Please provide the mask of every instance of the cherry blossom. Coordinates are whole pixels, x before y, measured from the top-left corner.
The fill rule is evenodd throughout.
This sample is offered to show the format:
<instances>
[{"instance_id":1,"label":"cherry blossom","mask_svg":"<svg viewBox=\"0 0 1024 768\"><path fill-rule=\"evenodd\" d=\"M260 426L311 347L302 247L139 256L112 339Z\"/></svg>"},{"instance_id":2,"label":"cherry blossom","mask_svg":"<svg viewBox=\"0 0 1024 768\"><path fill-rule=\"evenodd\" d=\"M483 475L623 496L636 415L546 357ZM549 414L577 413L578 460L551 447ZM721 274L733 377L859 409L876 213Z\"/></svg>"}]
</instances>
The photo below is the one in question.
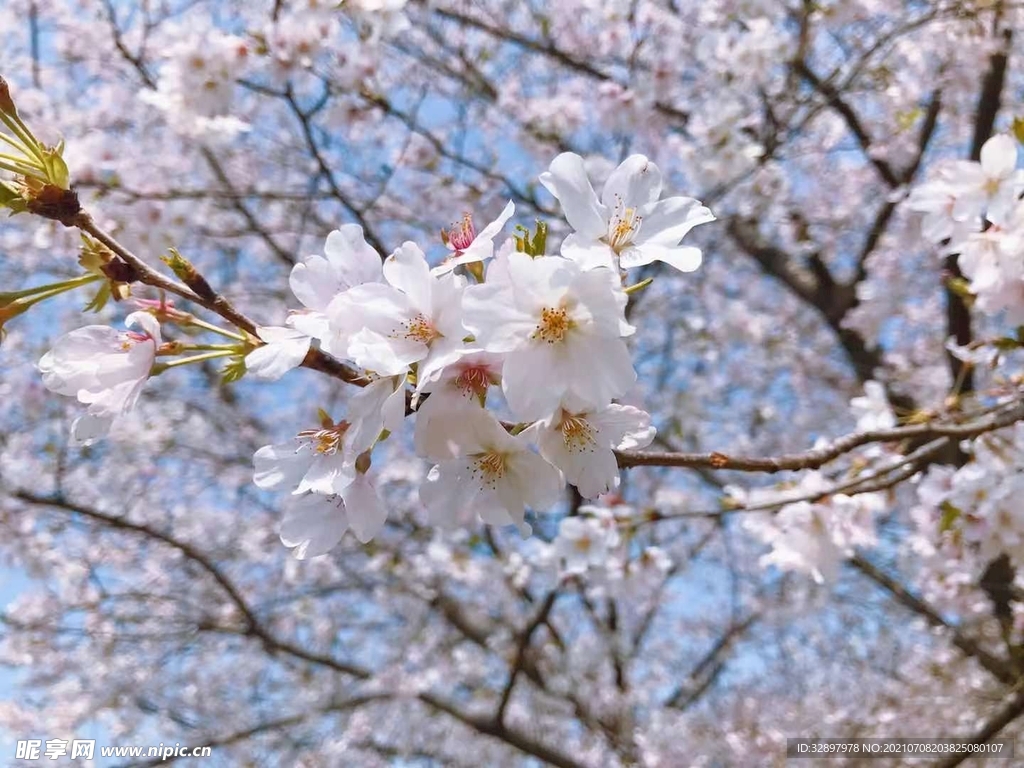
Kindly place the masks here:
<instances>
[{"instance_id":1,"label":"cherry blossom","mask_svg":"<svg viewBox=\"0 0 1024 768\"><path fill-rule=\"evenodd\" d=\"M486 352L468 352L456 362L444 368L436 380L425 385L421 390L430 396L421 401L416 412L414 437L417 453L423 456L435 456L451 450L444 429L430 423L435 419L445 419L463 407L481 407L485 404L488 388L501 383L502 356ZM431 438L439 438L439 443L431 445Z\"/></svg>"},{"instance_id":2,"label":"cherry blossom","mask_svg":"<svg viewBox=\"0 0 1024 768\"><path fill-rule=\"evenodd\" d=\"M502 370L502 387L511 409L522 419L540 419L550 416L568 394L589 405L602 405L625 393L636 379L623 337L631 334L635 329L624 320L626 297L614 272L605 268L583 271L575 262L558 257L534 258L514 252L505 259L494 261L488 270L486 284L468 287L465 297L465 326L475 335L475 343L487 351L506 354Z\"/></svg>"},{"instance_id":3,"label":"cherry blossom","mask_svg":"<svg viewBox=\"0 0 1024 768\"><path fill-rule=\"evenodd\" d=\"M612 404L603 407L575 410L564 405L551 417L540 423L537 433L537 440L541 455L563 472L568 482L576 486L583 498L591 499L608 492L618 486L619 474L617 462L613 450L634 450L648 446L656 434L648 414L632 406Z\"/></svg>"},{"instance_id":4,"label":"cherry blossom","mask_svg":"<svg viewBox=\"0 0 1024 768\"><path fill-rule=\"evenodd\" d=\"M781 569L808 573L817 583L831 582L837 578L841 563L859 546L871 546L876 540L874 517L886 506L879 494L868 493L852 496L839 493L828 496L829 483L819 472L806 473L797 486L782 492L764 489L741 495L743 503L758 506L777 502L781 505L777 512L751 514L744 522L744 528L771 547L771 551L760 559L762 564L775 566ZM805 500L805 496L820 496L819 500ZM787 498L800 499L785 504Z\"/></svg>"},{"instance_id":5,"label":"cherry blossom","mask_svg":"<svg viewBox=\"0 0 1024 768\"><path fill-rule=\"evenodd\" d=\"M494 255L494 239L500 232L509 219L514 215L515 207L513 202L509 201L498 217L487 225L478 233L474 227L471 214L465 214L461 222L452 225L450 229L442 230L442 239L451 253L442 263L431 270L432 274L439 275L449 272L457 266L485 261Z\"/></svg>"},{"instance_id":6,"label":"cherry blossom","mask_svg":"<svg viewBox=\"0 0 1024 768\"><path fill-rule=\"evenodd\" d=\"M436 419L431 423L444 430L444 448L426 457L440 461L430 472L420 490L420 496L434 524L447 527L468 523L477 518L493 525L514 524L524 529L525 507L544 512L556 502L563 482L557 469L531 450L525 437L510 435L492 415L482 409L468 408L455 413L447 420ZM443 439L426 439L426 445L440 445Z\"/></svg>"},{"instance_id":7,"label":"cherry blossom","mask_svg":"<svg viewBox=\"0 0 1024 768\"><path fill-rule=\"evenodd\" d=\"M558 535L554 543L554 551L560 562L563 573L569 575L584 574L588 569L603 567L609 555L609 543L605 532L596 520L590 517L567 517L560 522Z\"/></svg>"},{"instance_id":8,"label":"cherry blossom","mask_svg":"<svg viewBox=\"0 0 1024 768\"><path fill-rule=\"evenodd\" d=\"M957 168L957 194L953 213L956 218L963 220L972 218L983 212L991 222L1001 224L1015 204L1019 193L1024 186L1024 174L1016 170L1017 148L1014 139L1004 134L997 134L986 141L981 150L979 163L962 161Z\"/></svg>"},{"instance_id":9,"label":"cherry blossom","mask_svg":"<svg viewBox=\"0 0 1024 768\"><path fill-rule=\"evenodd\" d=\"M387 284L363 283L343 292L331 302L328 311L332 333L347 341L347 357L362 366L383 375L402 374L411 364L417 363L418 387L431 380L461 353L465 331L462 324L462 295L465 281L453 274L432 277L424 255L415 243L407 242L385 260L383 271Z\"/></svg>"},{"instance_id":10,"label":"cherry blossom","mask_svg":"<svg viewBox=\"0 0 1024 768\"><path fill-rule=\"evenodd\" d=\"M325 349L343 356L345 349L332 348L327 310L333 299L343 292L357 285L383 282L381 256L366 242L362 228L354 224L345 224L328 234L323 247L324 256L312 254L294 266L289 277L289 284L294 295L306 309L290 313L288 324L309 336L320 340Z\"/></svg>"},{"instance_id":11,"label":"cherry blossom","mask_svg":"<svg viewBox=\"0 0 1024 768\"><path fill-rule=\"evenodd\" d=\"M159 322L148 312L133 312L126 317L125 324L128 328L139 327L139 331L121 332L106 326L92 325L72 331L59 338L38 364L45 385L51 392L74 397L88 407L87 413L77 418L72 427L72 436L76 441L88 443L105 434L115 418L133 409L153 368L157 349L162 342Z\"/></svg>"},{"instance_id":12,"label":"cherry blossom","mask_svg":"<svg viewBox=\"0 0 1024 768\"><path fill-rule=\"evenodd\" d=\"M540 181L559 201L574 232L562 244L562 254L588 269L597 266L626 269L662 261L684 272L690 272L701 266L701 250L693 246L681 246L680 241L693 227L716 220L709 209L693 198L676 197L659 200L662 189L662 176L658 166L642 155L632 155L614 170L606 182L599 200L587 176L582 157L572 153L562 153L552 161L549 171L541 175Z\"/></svg>"}]
</instances>

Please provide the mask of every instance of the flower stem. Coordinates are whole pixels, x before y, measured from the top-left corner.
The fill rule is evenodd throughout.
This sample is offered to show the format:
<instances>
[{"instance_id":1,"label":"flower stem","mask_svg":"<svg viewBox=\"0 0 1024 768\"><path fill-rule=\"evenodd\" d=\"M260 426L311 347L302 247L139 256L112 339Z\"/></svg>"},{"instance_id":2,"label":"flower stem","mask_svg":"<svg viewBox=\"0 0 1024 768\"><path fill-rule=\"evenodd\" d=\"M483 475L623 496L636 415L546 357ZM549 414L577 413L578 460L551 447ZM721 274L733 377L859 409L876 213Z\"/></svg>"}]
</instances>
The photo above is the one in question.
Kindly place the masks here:
<instances>
[{"instance_id":1,"label":"flower stem","mask_svg":"<svg viewBox=\"0 0 1024 768\"><path fill-rule=\"evenodd\" d=\"M224 329L193 316L192 318L188 320L188 324L200 328L216 333L225 337L233 339L237 341L244 342L248 341L243 335Z\"/></svg>"},{"instance_id":2,"label":"flower stem","mask_svg":"<svg viewBox=\"0 0 1024 768\"><path fill-rule=\"evenodd\" d=\"M155 363L151 372L152 376L158 375L166 370L171 368L223 357L234 356L238 354L238 349L224 350L213 351L189 357L183 358L166 363Z\"/></svg>"},{"instance_id":3,"label":"flower stem","mask_svg":"<svg viewBox=\"0 0 1024 768\"><path fill-rule=\"evenodd\" d=\"M639 291L647 287L653 282L653 278L647 278L640 282L630 286L624 288L624 292L628 295Z\"/></svg>"}]
</instances>

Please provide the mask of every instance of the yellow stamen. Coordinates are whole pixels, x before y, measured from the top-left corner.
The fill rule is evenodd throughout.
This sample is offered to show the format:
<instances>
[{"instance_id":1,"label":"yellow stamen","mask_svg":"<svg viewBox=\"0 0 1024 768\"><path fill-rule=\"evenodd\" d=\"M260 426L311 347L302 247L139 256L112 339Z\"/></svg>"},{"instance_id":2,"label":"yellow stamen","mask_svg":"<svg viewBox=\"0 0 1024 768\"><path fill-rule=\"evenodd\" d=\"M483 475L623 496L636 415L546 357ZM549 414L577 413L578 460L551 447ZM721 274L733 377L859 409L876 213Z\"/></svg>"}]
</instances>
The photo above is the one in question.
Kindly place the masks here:
<instances>
[{"instance_id":1,"label":"yellow stamen","mask_svg":"<svg viewBox=\"0 0 1024 768\"><path fill-rule=\"evenodd\" d=\"M583 451L593 451L596 444L594 437L594 430L586 419L579 415L571 414L563 412L560 428L565 446L567 450L576 452Z\"/></svg>"},{"instance_id":2,"label":"yellow stamen","mask_svg":"<svg viewBox=\"0 0 1024 768\"><path fill-rule=\"evenodd\" d=\"M555 308L551 307L544 307L541 312L540 322L531 336L532 339L543 341L550 344L563 341L566 335L575 325L574 321L568 316L568 310L564 307Z\"/></svg>"},{"instance_id":3,"label":"yellow stamen","mask_svg":"<svg viewBox=\"0 0 1024 768\"><path fill-rule=\"evenodd\" d=\"M425 344L429 344L442 336L436 329L425 315L420 314L411 320L404 323L405 331L404 338L411 339Z\"/></svg>"},{"instance_id":4,"label":"yellow stamen","mask_svg":"<svg viewBox=\"0 0 1024 768\"><path fill-rule=\"evenodd\" d=\"M483 454L477 454L473 475L478 478L484 486L494 489L498 481L504 477L507 471L506 457L502 454L491 451Z\"/></svg>"}]
</instances>

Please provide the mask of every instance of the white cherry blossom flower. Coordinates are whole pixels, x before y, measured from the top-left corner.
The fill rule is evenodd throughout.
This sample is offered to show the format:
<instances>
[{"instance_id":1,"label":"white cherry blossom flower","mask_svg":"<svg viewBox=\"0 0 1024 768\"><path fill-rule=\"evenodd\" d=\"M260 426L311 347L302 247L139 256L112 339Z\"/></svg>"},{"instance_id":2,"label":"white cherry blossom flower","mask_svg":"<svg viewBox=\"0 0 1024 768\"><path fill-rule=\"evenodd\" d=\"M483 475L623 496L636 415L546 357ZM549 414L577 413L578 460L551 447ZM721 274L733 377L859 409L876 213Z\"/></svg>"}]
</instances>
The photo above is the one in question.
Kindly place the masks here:
<instances>
[{"instance_id":1,"label":"white cherry blossom flower","mask_svg":"<svg viewBox=\"0 0 1024 768\"><path fill-rule=\"evenodd\" d=\"M514 202L509 201L499 216L477 234L470 213L465 214L461 223L453 224L450 230L442 230L442 238L445 244L452 253L442 263L431 270L434 275L446 274L459 265L485 261L494 255L494 239L515 212Z\"/></svg>"},{"instance_id":2,"label":"white cherry blossom flower","mask_svg":"<svg viewBox=\"0 0 1024 768\"><path fill-rule=\"evenodd\" d=\"M582 157L572 153L563 153L556 157L539 181L559 200L569 224L575 230L562 244L562 254L577 261L585 268L602 267L629 269L660 260L686 273L698 268L703 258L697 247L680 245L680 241L693 227L716 220L710 210L691 197L675 197L659 200L662 189L662 176L657 166L643 155L631 155L608 177L599 200L588 178Z\"/></svg>"},{"instance_id":3,"label":"white cherry blossom flower","mask_svg":"<svg viewBox=\"0 0 1024 768\"><path fill-rule=\"evenodd\" d=\"M403 374L411 364L417 363L418 387L422 386L462 353L466 333L461 320L464 281L454 274L432 277L423 252L413 243L407 242L385 260L383 271L387 284L364 283L342 293L331 304L328 310L332 332L338 339L347 339L345 356L361 366L382 375Z\"/></svg>"},{"instance_id":4,"label":"white cherry blossom flower","mask_svg":"<svg viewBox=\"0 0 1024 768\"><path fill-rule=\"evenodd\" d=\"M379 283L383 281L382 258L365 240L362 228L354 224L344 224L326 237L323 256L311 255L293 267L289 279L292 292L305 308L290 315L288 324L307 335L320 340L323 349L337 356L343 355L346 350L336 348L331 342L327 309L333 299L342 292L365 283Z\"/></svg>"},{"instance_id":5,"label":"white cherry blossom flower","mask_svg":"<svg viewBox=\"0 0 1024 768\"><path fill-rule=\"evenodd\" d=\"M358 455L351 443L352 425L345 420L338 423L323 423L320 428L301 431L292 442L263 446L254 455L254 483L262 489L285 489L296 495L311 491L325 495L340 494L355 478L355 460Z\"/></svg>"},{"instance_id":6,"label":"white cherry blossom flower","mask_svg":"<svg viewBox=\"0 0 1024 768\"><path fill-rule=\"evenodd\" d=\"M980 228L980 219L977 215L961 221L954 217L957 198L957 186L952 178L953 174L952 166L948 165L939 172L938 177L914 188L907 198L907 205L911 210L923 214L921 222L921 233L928 241L938 244L946 241L945 252L954 252L965 238Z\"/></svg>"},{"instance_id":7,"label":"white cherry blossom flower","mask_svg":"<svg viewBox=\"0 0 1024 768\"><path fill-rule=\"evenodd\" d=\"M470 523L477 517L492 525L514 524L528 530L524 523L526 506L538 511L547 509L557 501L563 482L558 470L531 450L523 436L511 436L493 416L482 408L470 408L459 412L459 418L446 421L434 420L436 428L444 430L448 446L431 459L438 460L420 489L420 497L435 524L446 527Z\"/></svg>"},{"instance_id":8,"label":"white cherry blossom flower","mask_svg":"<svg viewBox=\"0 0 1024 768\"><path fill-rule=\"evenodd\" d=\"M583 498L593 499L614 489L619 484L619 472L614 450L632 450L647 446L653 440L656 430L651 426L649 414L632 406L613 404L601 407L577 410L564 407L558 409L553 416L538 424L536 434L541 455L561 470L569 483L575 485Z\"/></svg>"},{"instance_id":9,"label":"white cherry blossom flower","mask_svg":"<svg viewBox=\"0 0 1024 768\"><path fill-rule=\"evenodd\" d=\"M858 418L857 427L858 431L869 431L889 429L896 425L896 419L888 400L884 385L876 381L866 381L864 385L864 395L853 398L850 402L851 408Z\"/></svg>"},{"instance_id":10,"label":"white cherry blossom flower","mask_svg":"<svg viewBox=\"0 0 1024 768\"><path fill-rule=\"evenodd\" d=\"M590 406L602 405L625 393L637 379L627 347L621 337L634 332L623 316L627 298L615 273L606 269L583 270L575 262L559 257L532 258L520 252L492 261L485 284L467 287L464 302L466 327L475 334L475 344L487 351L506 354L502 374L502 387L510 407L519 418L533 420L549 417L569 395Z\"/></svg>"},{"instance_id":11,"label":"white cherry blossom flower","mask_svg":"<svg viewBox=\"0 0 1024 768\"><path fill-rule=\"evenodd\" d=\"M956 184L957 188L953 216L961 221L972 218L983 212L990 222L1002 224L1016 202L1018 194L1023 186L1024 178L1016 169L1017 157L1016 141L1007 134L997 134L988 139L981 148L980 163L965 161L957 164Z\"/></svg>"},{"instance_id":12,"label":"white cherry blossom flower","mask_svg":"<svg viewBox=\"0 0 1024 768\"><path fill-rule=\"evenodd\" d=\"M280 527L280 537L283 544L293 549L293 555L300 560L324 555L340 542L346 530L350 529L359 541L364 544L373 539L386 522L386 510L381 504L374 486L365 474L357 474L356 478L339 494L324 495L319 493L310 493L288 497L285 503L285 514Z\"/></svg>"},{"instance_id":13,"label":"white cherry blossom flower","mask_svg":"<svg viewBox=\"0 0 1024 768\"><path fill-rule=\"evenodd\" d=\"M389 377L376 380L350 397L348 409L348 419L335 423L327 419L318 429L303 430L291 442L261 447L254 456L254 482L258 487L266 489L288 489L295 495L311 491L322 494L344 494L346 489L357 477L356 462L360 455L371 448L384 430L398 431L404 417L404 390L401 377Z\"/></svg>"},{"instance_id":14,"label":"white cherry blossom flower","mask_svg":"<svg viewBox=\"0 0 1024 768\"><path fill-rule=\"evenodd\" d=\"M38 363L45 387L56 393L76 397L79 402L88 405L88 411L72 425L72 437L76 442L88 443L107 433L115 417L129 412L135 405L151 373L157 350L162 341L159 322L148 312L134 312L127 316L124 324L130 328L139 327L139 331L122 332L108 326L92 325L72 331L59 338Z\"/></svg>"},{"instance_id":15,"label":"white cherry blossom flower","mask_svg":"<svg viewBox=\"0 0 1024 768\"><path fill-rule=\"evenodd\" d=\"M559 523L559 532L554 542L554 552L560 563L562 573L568 575L577 575L585 573L588 569L602 567L607 562L609 551L609 543L605 532L596 519L588 517L566 517Z\"/></svg>"},{"instance_id":16,"label":"white cherry blossom flower","mask_svg":"<svg viewBox=\"0 0 1024 768\"><path fill-rule=\"evenodd\" d=\"M783 503L777 512L752 514L744 519L744 528L773 549L761 558L762 565L774 565L783 570L808 573L818 584L834 580L844 559L851 555L855 547L873 544L876 540L875 516L885 505L883 497L875 492L849 496L842 494L826 495L830 489L829 481L819 471L805 473L797 486L781 492L773 489L760 489L740 496L741 503L758 505L794 499L791 503ZM816 494L823 496L818 502L801 499Z\"/></svg>"},{"instance_id":17,"label":"white cherry blossom flower","mask_svg":"<svg viewBox=\"0 0 1024 768\"><path fill-rule=\"evenodd\" d=\"M443 429L431 424L436 419L458 418L457 414L450 413L461 408L478 408L483 406L487 391L490 386L500 384L500 373L503 360L501 356L486 352L470 352L454 363L444 368L436 380L427 384L422 390L430 396L422 400L416 412L414 439L417 453L422 456L436 456L448 451L448 443ZM440 444L431 444L431 439L441 437Z\"/></svg>"}]
</instances>

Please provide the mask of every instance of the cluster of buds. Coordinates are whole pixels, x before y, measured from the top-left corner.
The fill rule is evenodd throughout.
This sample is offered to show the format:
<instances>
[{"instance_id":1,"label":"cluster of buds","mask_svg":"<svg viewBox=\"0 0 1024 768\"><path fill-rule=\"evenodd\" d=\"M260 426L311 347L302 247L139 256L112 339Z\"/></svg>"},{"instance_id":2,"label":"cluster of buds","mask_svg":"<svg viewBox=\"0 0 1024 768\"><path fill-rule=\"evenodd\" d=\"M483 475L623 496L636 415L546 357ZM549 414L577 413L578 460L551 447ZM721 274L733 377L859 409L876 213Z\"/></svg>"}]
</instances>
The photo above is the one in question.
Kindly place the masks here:
<instances>
[{"instance_id":1,"label":"cluster of buds","mask_svg":"<svg viewBox=\"0 0 1024 768\"><path fill-rule=\"evenodd\" d=\"M70 189L69 171L62 157L64 148L63 141L50 148L38 140L20 117L6 81L0 76L0 121L9 133L0 132L0 169L16 174L13 181L0 181L0 207L8 208L12 213L29 212L72 226L81 210L76 193Z\"/></svg>"}]
</instances>

